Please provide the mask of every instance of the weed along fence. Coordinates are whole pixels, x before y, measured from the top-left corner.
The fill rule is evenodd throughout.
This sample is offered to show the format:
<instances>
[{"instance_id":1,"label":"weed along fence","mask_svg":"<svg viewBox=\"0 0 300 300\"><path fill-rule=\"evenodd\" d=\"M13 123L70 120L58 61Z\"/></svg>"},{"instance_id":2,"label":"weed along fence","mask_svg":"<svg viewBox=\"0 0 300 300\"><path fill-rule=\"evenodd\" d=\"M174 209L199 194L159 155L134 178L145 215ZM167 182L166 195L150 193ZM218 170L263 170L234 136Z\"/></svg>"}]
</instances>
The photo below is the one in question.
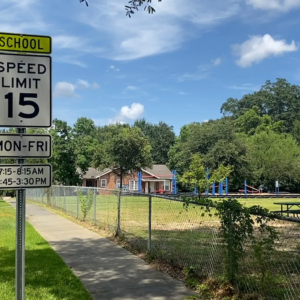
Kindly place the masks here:
<instances>
[{"instance_id":1,"label":"weed along fence","mask_svg":"<svg viewBox=\"0 0 300 300\"><path fill-rule=\"evenodd\" d=\"M300 295L300 219L277 216L270 217L265 211L257 208L250 210L243 210L236 200L221 201L217 206L209 200L200 203L190 202L178 198L148 194L132 194L126 193L120 194L114 190L76 187L53 186L49 188L27 190L28 199L46 204L62 210L69 215L94 223L100 227L114 233L119 226L123 238L135 249L142 252L148 252L149 257L160 260L182 270L192 278L211 278L217 281L230 280L240 293L252 299L299 299ZM118 220L118 208L121 212Z\"/></svg>"}]
</instances>

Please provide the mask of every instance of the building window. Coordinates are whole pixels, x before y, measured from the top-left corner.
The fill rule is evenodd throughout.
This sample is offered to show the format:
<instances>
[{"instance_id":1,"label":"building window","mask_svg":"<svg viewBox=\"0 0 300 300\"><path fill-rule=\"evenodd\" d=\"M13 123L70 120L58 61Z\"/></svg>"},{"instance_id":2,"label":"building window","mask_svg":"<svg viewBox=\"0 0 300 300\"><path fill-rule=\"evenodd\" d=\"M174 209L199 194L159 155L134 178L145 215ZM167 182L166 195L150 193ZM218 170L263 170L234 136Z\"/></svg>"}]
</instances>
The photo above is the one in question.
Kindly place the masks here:
<instances>
[{"instance_id":1,"label":"building window","mask_svg":"<svg viewBox=\"0 0 300 300\"><path fill-rule=\"evenodd\" d=\"M104 188L107 186L107 180L105 179L101 179L101 187Z\"/></svg>"},{"instance_id":2,"label":"building window","mask_svg":"<svg viewBox=\"0 0 300 300\"><path fill-rule=\"evenodd\" d=\"M129 190L137 191L138 189L138 181L130 180L129 183Z\"/></svg>"},{"instance_id":3,"label":"building window","mask_svg":"<svg viewBox=\"0 0 300 300\"><path fill-rule=\"evenodd\" d=\"M116 182L116 188L120 188L120 179L117 179Z\"/></svg>"},{"instance_id":4,"label":"building window","mask_svg":"<svg viewBox=\"0 0 300 300\"><path fill-rule=\"evenodd\" d=\"M170 191L170 181L164 181L164 190L166 191Z\"/></svg>"}]
</instances>

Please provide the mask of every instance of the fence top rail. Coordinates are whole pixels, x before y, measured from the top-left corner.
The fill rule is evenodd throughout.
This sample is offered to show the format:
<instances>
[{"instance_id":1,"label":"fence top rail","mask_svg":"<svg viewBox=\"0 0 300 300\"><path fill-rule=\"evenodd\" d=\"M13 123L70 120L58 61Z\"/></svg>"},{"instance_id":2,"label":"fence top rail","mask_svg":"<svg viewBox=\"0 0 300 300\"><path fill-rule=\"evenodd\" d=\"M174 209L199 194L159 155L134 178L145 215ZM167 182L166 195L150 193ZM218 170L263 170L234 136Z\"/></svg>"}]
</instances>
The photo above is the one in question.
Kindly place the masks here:
<instances>
[{"instance_id":1,"label":"fence top rail","mask_svg":"<svg viewBox=\"0 0 300 300\"><path fill-rule=\"evenodd\" d=\"M72 188L83 189L104 190L109 191L118 192L123 196L129 196L152 197L164 199L183 203L183 201L180 197L179 194L177 197L158 194L149 193L127 192L123 192L119 190L115 189L111 189L95 187L88 187L74 186L70 186L54 185L51 187L60 188ZM272 214L272 218L279 220L296 223L300 224L300 219L274 214ZM215 208L215 206L202 203L199 203L195 201L189 201L190 204L207 207L214 208ZM253 214L252 212L252 215L257 215L259 216L261 214ZM223 197L223 199L225 198L227 197ZM229 197L227 198L231 198L233 197ZM185 196L188 197L190 196Z\"/></svg>"},{"instance_id":2,"label":"fence top rail","mask_svg":"<svg viewBox=\"0 0 300 300\"><path fill-rule=\"evenodd\" d=\"M122 196L128 195L128 196L132 195L137 196L142 196L147 197L151 196L152 197L164 199L183 203L183 200L179 198L175 197L168 196L164 195L155 194L135 193L131 193L125 192L127 193L122 193ZM272 217L275 219L289 222L298 223L300 224L300 219L296 218L289 217L273 214L272 213ZM189 201L189 203L195 205L208 207L212 208L216 207L214 205L202 204L195 201ZM260 216L260 214L256 214L252 213L252 215L255 215Z\"/></svg>"},{"instance_id":3,"label":"fence top rail","mask_svg":"<svg viewBox=\"0 0 300 300\"><path fill-rule=\"evenodd\" d=\"M100 190L115 191L113 192L119 191L115 189L111 189L99 187L90 187L76 186L72 186L56 185L52 185L52 187L57 188L67 188L82 189L91 189L95 190L94 189Z\"/></svg>"}]
</instances>

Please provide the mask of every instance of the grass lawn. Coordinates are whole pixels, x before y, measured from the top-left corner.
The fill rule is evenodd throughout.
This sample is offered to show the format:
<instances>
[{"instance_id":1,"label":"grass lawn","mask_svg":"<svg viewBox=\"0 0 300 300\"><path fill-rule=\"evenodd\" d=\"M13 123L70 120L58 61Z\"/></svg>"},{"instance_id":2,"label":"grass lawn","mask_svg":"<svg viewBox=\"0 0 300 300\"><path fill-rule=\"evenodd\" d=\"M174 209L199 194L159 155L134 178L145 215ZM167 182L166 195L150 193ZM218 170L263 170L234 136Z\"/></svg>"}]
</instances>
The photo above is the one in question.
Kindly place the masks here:
<instances>
[{"instance_id":1,"label":"grass lawn","mask_svg":"<svg viewBox=\"0 0 300 300\"><path fill-rule=\"evenodd\" d=\"M223 241L219 234L219 221L213 208L210 214L205 212L198 206L191 204L188 210L184 208L182 203L152 196L152 253L155 257L181 268L194 266L202 275L219 276L224 274L224 262L226 257L224 252ZM300 256L298 255L300 247L300 225L282 221L276 221L275 225L280 237L276 245L276 251L262 263L257 260L251 247L241 262L239 281L241 290L248 292L260 290L261 272L259 271L264 264L270 278L263 289L268 293L270 289L274 291L274 299L284 299L286 291L292 287L293 295L300 295ZM121 229L127 240L135 249L139 249L143 252L147 251L149 207L149 198L145 196L121 196ZM92 205L87 217L88 221L93 221L96 216L96 223L112 232L117 228L117 206L118 200L117 195L96 195L96 201ZM56 196L50 200L54 207L60 208L70 215L81 218L80 203L75 196ZM280 210L279 206L274 205L273 202L283 202L300 201L296 199L253 199L239 199L240 202L247 206L258 205L273 210ZM44 203L47 201L44 196ZM35 200L41 201L41 198Z\"/></svg>"},{"instance_id":2,"label":"grass lawn","mask_svg":"<svg viewBox=\"0 0 300 300\"><path fill-rule=\"evenodd\" d=\"M26 292L26 300L33 300L93 300L85 289L80 281L67 266L59 256L39 234L35 230L29 223L26 223L26 252L25 256ZM0 200L0 300L11 300L15 298L15 210L7 203Z\"/></svg>"}]
</instances>

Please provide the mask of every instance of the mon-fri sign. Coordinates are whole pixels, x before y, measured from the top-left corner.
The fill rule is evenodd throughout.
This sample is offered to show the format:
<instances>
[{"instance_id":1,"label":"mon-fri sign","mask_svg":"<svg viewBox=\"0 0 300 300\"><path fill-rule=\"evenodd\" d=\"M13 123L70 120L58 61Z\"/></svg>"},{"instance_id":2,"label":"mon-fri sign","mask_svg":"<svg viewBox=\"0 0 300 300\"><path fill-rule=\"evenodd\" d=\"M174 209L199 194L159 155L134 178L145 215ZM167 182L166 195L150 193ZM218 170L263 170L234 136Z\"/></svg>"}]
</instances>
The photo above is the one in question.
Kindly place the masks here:
<instances>
[{"instance_id":1,"label":"mon-fri sign","mask_svg":"<svg viewBox=\"0 0 300 300\"><path fill-rule=\"evenodd\" d=\"M11 158L50 158L52 154L52 138L50 135L26 134L22 135L12 134L0 134L0 157Z\"/></svg>"},{"instance_id":2,"label":"mon-fri sign","mask_svg":"<svg viewBox=\"0 0 300 300\"><path fill-rule=\"evenodd\" d=\"M51 68L51 56L28 55L6 54L0 53L0 127L51 127L52 121L52 105L51 82L52 69Z\"/></svg>"}]
</instances>

